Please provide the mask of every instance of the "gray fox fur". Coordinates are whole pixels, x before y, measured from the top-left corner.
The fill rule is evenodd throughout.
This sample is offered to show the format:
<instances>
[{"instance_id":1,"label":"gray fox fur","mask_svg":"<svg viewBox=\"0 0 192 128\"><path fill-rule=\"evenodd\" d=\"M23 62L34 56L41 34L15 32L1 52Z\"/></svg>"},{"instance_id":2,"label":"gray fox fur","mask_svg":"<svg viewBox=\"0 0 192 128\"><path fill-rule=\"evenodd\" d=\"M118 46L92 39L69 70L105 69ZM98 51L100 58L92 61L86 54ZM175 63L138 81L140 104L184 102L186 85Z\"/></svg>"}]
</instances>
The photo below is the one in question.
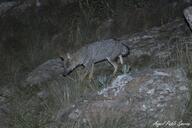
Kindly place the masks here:
<instances>
[{"instance_id":1,"label":"gray fox fur","mask_svg":"<svg viewBox=\"0 0 192 128\"><path fill-rule=\"evenodd\" d=\"M91 79L93 75L94 65L95 63L106 60L114 67L114 70L113 75L115 75L117 71L118 66L116 62L114 61L118 58L120 59L120 63L123 64L123 61L122 56L126 56L129 52L129 47L122 43L113 39L107 39L109 40L98 41L87 45L81 48L77 51L71 54L68 53L64 56L62 56L60 57L63 62L64 66L64 70L65 70L63 75L67 75L68 74L76 68L77 66L82 65L85 67L86 71L86 76L89 72L89 79Z\"/></svg>"}]
</instances>

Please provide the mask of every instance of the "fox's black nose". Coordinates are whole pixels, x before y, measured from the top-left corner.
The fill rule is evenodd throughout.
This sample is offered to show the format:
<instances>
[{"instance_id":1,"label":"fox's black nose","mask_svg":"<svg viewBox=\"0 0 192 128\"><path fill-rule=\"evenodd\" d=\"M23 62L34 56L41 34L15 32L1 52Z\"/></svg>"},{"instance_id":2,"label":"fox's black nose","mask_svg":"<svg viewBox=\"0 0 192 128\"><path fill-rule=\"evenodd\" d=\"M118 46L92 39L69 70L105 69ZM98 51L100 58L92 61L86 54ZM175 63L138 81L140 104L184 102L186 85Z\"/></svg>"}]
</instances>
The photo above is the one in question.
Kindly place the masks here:
<instances>
[{"instance_id":1,"label":"fox's black nose","mask_svg":"<svg viewBox=\"0 0 192 128\"><path fill-rule=\"evenodd\" d=\"M64 77L66 77L66 74L63 74Z\"/></svg>"},{"instance_id":2,"label":"fox's black nose","mask_svg":"<svg viewBox=\"0 0 192 128\"><path fill-rule=\"evenodd\" d=\"M67 73L64 72L63 75L65 78L67 75Z\"/></svg>"},{"instance_id":3,"label":"fox's black nose","mask_svg":"<svg viewBox=\"0 0 192 128\"><path fill-rule=\"evenodd\" d=\"M65 78L68 74L68 72L64 72L63 75Z\"/></svg>"}]
</instances>

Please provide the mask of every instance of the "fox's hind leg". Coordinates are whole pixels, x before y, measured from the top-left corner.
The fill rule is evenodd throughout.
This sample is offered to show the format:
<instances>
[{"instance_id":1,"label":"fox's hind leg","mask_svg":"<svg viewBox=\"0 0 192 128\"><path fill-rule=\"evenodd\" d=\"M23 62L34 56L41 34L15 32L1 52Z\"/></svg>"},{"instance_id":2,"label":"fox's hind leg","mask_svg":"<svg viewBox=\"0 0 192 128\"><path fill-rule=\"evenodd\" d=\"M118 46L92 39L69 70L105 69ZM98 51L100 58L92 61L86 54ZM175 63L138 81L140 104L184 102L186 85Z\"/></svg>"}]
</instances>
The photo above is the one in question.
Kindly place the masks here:
<instances>
[{"instance_id":1,"label":"fox's hind leg","mask_svg":"<svg viewBox=\"0 0 192 128\"><path fill-rule=\"evenodd\" d=\"M119 55L120 62L123 66L123 60L122 55Z\"/></svg>"},{"instance_id":2,"label":"fox's hind leg","mask_svg":"<svg viewBox=\"0 0 192 128\"><path fill-rule=\"evenodd\" d=\"M92 79L93 77L94 67L94 63L89 63L85 65L84 65L86 70L85 75L84 74L83 78L84 80L87 76L88 74L88 79Z\"/></svg>"},{"instance_id":3,"label":"fox's hind leg","mask_svg":"<svg viewBox=\"0 0 192 128\"><path fill-rule=\"evenodd\" d=\"M114 61L112 61L108 56L107 58L108 62L114 67L113 77L115 75L118 69L118 64Z\"/></svg>"}]
</instances>

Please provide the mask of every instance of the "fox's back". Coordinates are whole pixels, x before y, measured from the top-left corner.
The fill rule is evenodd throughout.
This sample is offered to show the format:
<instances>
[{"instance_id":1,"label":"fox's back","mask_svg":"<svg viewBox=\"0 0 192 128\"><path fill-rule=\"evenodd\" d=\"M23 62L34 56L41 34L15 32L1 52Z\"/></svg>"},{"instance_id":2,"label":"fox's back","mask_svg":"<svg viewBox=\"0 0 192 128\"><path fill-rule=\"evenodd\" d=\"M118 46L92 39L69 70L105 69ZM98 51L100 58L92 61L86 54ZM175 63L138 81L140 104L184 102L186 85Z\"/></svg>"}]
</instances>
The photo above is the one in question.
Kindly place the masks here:
<instances>
[{"instance_id":1,"label":"fox's back","mask_svg":"<svg viewBox=\"0 0 192 128\"><path fill-rule=\"evenodd\" d=\"M79 57L83 60L83 64L84 63L87 61L91 61L95 62L104 60L105 58L106 60L106 57L114 58L121 54L128 52L128 50L125 46L118 42L112 39L108 39L110 40L107 40L95 42L91 44L85 46L80 49L79 50L77 53ZM125 52L123 53L121 52Z\"/></svg>"}]
</instances>

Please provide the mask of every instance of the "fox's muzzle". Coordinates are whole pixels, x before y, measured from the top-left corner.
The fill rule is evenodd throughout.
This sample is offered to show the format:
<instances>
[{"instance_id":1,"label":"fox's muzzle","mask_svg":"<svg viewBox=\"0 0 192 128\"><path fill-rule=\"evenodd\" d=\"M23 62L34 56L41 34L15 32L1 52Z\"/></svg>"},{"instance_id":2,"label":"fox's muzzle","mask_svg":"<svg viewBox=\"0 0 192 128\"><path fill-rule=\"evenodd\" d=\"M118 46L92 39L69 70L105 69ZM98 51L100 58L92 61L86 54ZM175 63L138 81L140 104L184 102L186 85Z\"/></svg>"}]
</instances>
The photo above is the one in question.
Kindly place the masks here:
<instances>
[{"instance_id":1,"label":"fox's muzzle","mask_svg":"<svg viewBox=\"0 0 192 128\"><path fill-rule=\"evenodd\" d=\"M67 76L70 72L70 70L65 69L63 73L63 76Z\"/></svg>"},{"instance_id":2,"label":"fox's muzzle","mask_svg":"<svg viewBox=\"0 0 192 128\"><path fill-rule=\"evenodd\" d=\"M64 76L68 75L68 72L64 72L63 74Z\"/></svg>"}]
</instances>

